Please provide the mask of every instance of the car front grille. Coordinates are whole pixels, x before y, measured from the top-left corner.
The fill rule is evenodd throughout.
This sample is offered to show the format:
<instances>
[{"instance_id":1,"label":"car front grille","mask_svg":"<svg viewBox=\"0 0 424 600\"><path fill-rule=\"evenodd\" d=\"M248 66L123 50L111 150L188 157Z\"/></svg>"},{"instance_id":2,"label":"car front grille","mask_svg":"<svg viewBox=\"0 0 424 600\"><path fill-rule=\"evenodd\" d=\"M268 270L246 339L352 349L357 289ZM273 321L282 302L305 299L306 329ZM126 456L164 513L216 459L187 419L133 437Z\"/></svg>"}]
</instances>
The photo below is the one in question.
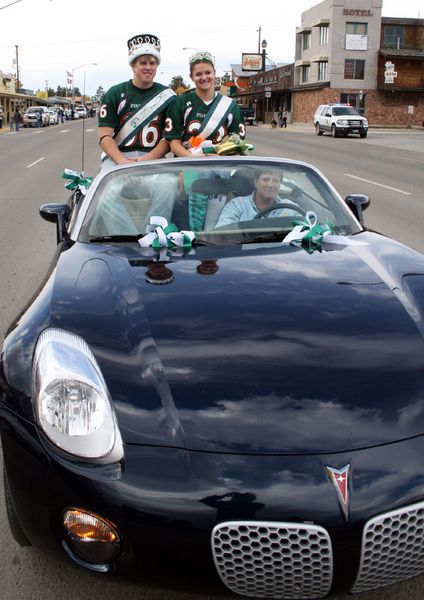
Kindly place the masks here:
<instances>
[{"instance_id":1,"label":"car front grille","mask_svg":"<svg viewBox=\"0 0 424 600\"><path fill-rule=\"evenodd\" d=\"M362 127L362 121L358 120L350 120L349 122L349 126L357 128L358 127Z\"/></svg>"},{"instance_id":2,"label":"car front grille","mask_svg":"<svg viewBox=\"0 0 424 600\"><path fill-rule=\"evenodd\" d=\"M214 528L211 539L213 556L217 570L224 584L233 592L251 597L299 599L305 598L321 598L328 594L332 581L333 565L331 541L326 530L316 525L276 522L239 521L221 523Z\"/></svg>"},{"instance_id":3,"label":"car front grille","mask_svg":"<svg viewBox=\"0 0 424 600\"><path fill-rule=\"evenodd\" d=\"M363 533L362 542L361 562L357 578L351 592L360 592L373 589L387 585L419 575L424 572L424 502L377 516L366 523Z\"/></svg>"}]
</instances>

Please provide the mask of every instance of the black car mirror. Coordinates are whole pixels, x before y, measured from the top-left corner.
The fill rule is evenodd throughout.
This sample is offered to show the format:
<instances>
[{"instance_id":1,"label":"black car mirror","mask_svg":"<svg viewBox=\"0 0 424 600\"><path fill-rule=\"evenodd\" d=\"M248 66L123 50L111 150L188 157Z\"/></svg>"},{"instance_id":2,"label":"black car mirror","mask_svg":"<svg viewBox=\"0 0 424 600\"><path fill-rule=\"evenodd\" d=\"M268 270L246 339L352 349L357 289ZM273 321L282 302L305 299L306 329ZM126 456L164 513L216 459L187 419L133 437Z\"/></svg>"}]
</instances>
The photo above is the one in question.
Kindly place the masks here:
<instances>
[{"instance_id":1,"label":"black car mirror","mask_svg":"<svg viewBox=\"0 0 424 600\"><path fill-rule=\"evenodd\" d=\"M350 194L344 198L347 205L352 212L358 220L363 227L364 225L363 212L370 204L370 198L363 194Z\"/></svg>"},{"instance_id":2,"label":"black car mirror","mask_svg":"<svg viewBox=\"0 0 424 600\"><path fill-rule=\"evenodd\" d=\"M68 235L66 227L66 222L68 218L69 208L67 204L61 204L58 203L54 204L46 204L41 206L39 210L40 215L45 221L56 223L57 243L68 239Z\"/></svg>"}]
</instances>

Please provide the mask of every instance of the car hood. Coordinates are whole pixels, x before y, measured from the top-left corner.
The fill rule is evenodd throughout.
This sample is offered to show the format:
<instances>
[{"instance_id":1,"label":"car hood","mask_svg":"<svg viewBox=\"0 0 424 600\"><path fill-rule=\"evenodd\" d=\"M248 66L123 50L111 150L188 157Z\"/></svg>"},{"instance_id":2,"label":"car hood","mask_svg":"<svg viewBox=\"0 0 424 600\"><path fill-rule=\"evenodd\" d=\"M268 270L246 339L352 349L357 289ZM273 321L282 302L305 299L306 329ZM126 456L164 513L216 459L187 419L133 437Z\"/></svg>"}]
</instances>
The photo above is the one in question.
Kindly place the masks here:
<instances>
[{"instance_id":1,"label":"car hood","mask_svg":"<svg viewBox=\"0 0 424 600\"><path fill-rule=\"evenodd\" d=\"M424 370L423 310L424 306L424 256L374 233L366 232L356 237L368 244L310 254L299 248L277 245L245 246L227 249L195 248L194 254L168 261L172 274L167 282L154 286L146 276L148 261L137 247L74 245L61 255L52 275L50 325L76 332L88 342L98 360L113 399L122 436L126 443L174 446L193 450L264 454L332 453L385 444L424 433L424 395L422 377ZM201 266L216 266L203 275Z\"/></svg>"}]
</instances>

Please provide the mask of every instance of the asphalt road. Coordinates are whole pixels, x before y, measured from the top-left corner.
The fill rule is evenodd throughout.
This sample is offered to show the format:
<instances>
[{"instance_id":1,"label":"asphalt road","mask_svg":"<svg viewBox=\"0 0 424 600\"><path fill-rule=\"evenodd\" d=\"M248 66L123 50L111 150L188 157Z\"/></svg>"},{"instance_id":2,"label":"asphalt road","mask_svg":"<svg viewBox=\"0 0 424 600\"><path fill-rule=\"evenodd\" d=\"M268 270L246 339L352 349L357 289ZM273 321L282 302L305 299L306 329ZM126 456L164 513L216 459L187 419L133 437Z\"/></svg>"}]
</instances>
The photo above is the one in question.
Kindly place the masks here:
<instances>
[{"instance_id":1,"label":"asphalt road","mask_svg":"<svg viewBox=\"0 0 424 600\"><path fill-rule=\"evenodd\" d=\"M87 175L93 175L98 171L99 157L94 118L84 121L76 121L39 130L25 129L18 133L0 132L0 332L2 336L9 322L37 288L48 265L55 246L55 226L39 219L38 210L42 203L63 201L68 195L61 177L64 168L81 169L83 165ZM282 130L265 127L248 127L248 138L255 145L257 154L283 156L305 160L319 167L342 195L354 192L369 194L372 204L365 214L366 224L411 245L424 253L422 230L424 219L423 177L424 159L424 131L371 131L367 139L347 138L333 139L329 136L317 137L312 126L297 125ZM99 578L70 566L65 562L57 564L38 554L31 548L20 549L10 534L6 520L3 491L0 484L0 600L78 600L91 597L114 600L124 597L128 600L222 600L237 597L217 588L205 595L194 581L188 593L176 588L175 582L164 574L160 590L150 583L142 586L124 582L117 578ZM418 600L424 596L424 577L378 591L358 596L362 600ZM338 596L346 600L352 596Z\"/></svg>"},{"instance_id":2,"label":"asphalt road","mask_svg":"<svg viewBox=\"0 0 424 600\"><path fill-rule=\"evenodd\" d=\"M255 144L257 152L264 155L286 156L293 159L309 161L321 170L343 197L350 193L362 193L370 196L371 204L364 216L366 225L424 252L424 240L421 229L423 211L424 130L391 130L379 129L371 130L367 138L362 139L357 136L333 139L330 135L317 136L312 125L292 125L285 129L272 129L268 127L248 127L247 132L249 141Z\"/></svg>"}]
</instances>

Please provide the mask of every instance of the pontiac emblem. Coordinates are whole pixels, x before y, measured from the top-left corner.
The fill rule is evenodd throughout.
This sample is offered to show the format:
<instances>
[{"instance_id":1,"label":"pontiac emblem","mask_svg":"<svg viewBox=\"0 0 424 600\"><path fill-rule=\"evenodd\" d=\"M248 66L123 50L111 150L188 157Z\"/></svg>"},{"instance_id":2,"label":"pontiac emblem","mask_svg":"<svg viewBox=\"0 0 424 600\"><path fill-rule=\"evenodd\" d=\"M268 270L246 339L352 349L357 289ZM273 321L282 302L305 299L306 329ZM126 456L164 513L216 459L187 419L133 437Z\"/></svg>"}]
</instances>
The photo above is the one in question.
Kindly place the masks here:
<instances>
[{"instance_id":1,"label":"pontiac emblem","mask_svg":"<svg viewBox=\"0 0 424 600\"><path fill-rule=\"evenodd\" d=\"M348 464L340 469L327 466L325 467L328 478L336 490L340 506L346 522L349 518L349 475L350 465Z\"/></svg>"}]
</instances>

